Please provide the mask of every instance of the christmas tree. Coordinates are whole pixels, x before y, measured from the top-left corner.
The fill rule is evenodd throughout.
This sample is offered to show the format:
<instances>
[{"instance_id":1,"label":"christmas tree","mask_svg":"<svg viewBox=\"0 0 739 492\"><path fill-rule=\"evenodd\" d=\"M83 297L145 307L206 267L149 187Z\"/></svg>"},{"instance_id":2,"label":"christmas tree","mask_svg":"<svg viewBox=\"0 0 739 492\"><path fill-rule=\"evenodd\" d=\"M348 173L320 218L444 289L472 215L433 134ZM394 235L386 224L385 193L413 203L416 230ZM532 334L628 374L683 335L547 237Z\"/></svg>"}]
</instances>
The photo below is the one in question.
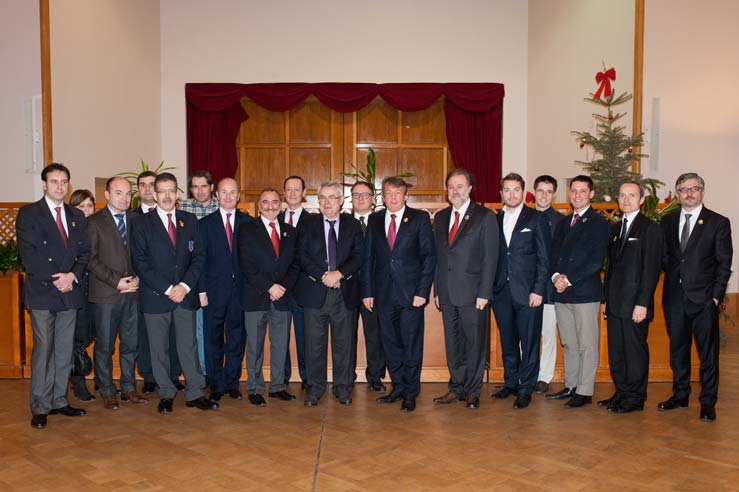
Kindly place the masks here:
<instances>
[{"instance_id":1,"label":"christmas tree","mask_svg":"<svg viewBox=\"0 0 739 492\"><path fill-rule=\"evenodd\" d=\"M614 67L606 70L604 64L604 71L596 74L596 81L599 85L598 90L584 100L598 105L605 109L605 115L596 113L592 115L596 122L595 136L589 132L572 131L581 148L587 147L592 150L592 161L575 161L575 163L583 167L593 180L595 188L595 196L593 201L600 202L616 201L620 185L627 180L638 180L649 189L653 189L665 183L649 178L645 178L639 173L632 171L632 163L637 159L649 155L634 152L634 147L641 147L643 143L643 134L629 135L625 133L626 126L617 126L617 122L627 114L613 109L632 99L632 94L624 93L616 97L610 81L616 79L616 73Z\"/></svg>"}]
</instances>

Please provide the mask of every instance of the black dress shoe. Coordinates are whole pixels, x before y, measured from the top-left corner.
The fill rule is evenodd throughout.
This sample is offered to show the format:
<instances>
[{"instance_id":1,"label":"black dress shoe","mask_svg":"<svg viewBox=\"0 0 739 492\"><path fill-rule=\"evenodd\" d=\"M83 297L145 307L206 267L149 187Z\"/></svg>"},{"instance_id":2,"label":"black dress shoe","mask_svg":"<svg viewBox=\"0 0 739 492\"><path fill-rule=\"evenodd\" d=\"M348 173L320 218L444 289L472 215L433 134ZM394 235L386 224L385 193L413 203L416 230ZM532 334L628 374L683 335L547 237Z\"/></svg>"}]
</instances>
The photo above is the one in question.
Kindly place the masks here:
<instances>
[{"instance_id":1,"label":"black dress shoe","mask_svg":"<svg viewBox=\"0 0 739 492\"><path fill-rule=\"evenodd\" d=\"M351 395L341 395L336 397L339 403L343 405L351 405L352 401L352 399Z\"/></svg>"},{"instance_id":2,"label":"black dress shoe","mask_svg":"<svg viewBox=\"0 0 739 492\"><path fill-rule=\"evenodd\" d=\"M715 406L705 404L701 404L700 419L702 421L708 422L712 422L716 420L716 415Z\"/></svg>"},{"instance_id":3,"label":"black dress shoe","mask_svg":"<svg viewBox=\"0 0 739 492\"><path fill-rule=\"evenodd\" d=\"M177 391L184 391L185 389L185 385L183 384L178 380L172 380L172 383L175 387Z\"/></svg>"},{"instance_id":4,"label":"black dress shoe","mask_svg":"<svg viewBox=\"0 0 739 492\"><path fill-rule=\"evenodd\" d=\"M608 412L618 414L625 414L639 411L643 411L644 407L643 403L637 403L624 401L608 407Z\"/></svg>"},{"instance_id":5,"label":"black dress shoe","mask_svg":"<svg viewBox=\"0 0 739 492\"><path fill-rule=\"evenodd\" d=\"M616 406L620 403L620 399L618 398L617 394L613 394L610 398L598 401L597 405L602 407L609 408L615 406Z\"/></svg>"},{"instance_id":6,"label":"black dress shoe","mask_svg":"<svg viewBox=\"0 0 739 492\"><path fill-rule=\"evenodd\" d=\"M513 395L517 395L518 394L517 390L506 386L503 386L501 389L491 395L492 398L500 400L505 399Z\"/></svg>"},{"instance_id":7,"label":"black dress shoe","mask_svg":"<svg viewBox=\"0 0 739 492\"><path fill-rule=\"evenodd\" d=\"M531 394L519 394L514 402L513 407L515 409L522 409L528 407L532 399Z\"/></svg>"},{"instance_id":8,"label":"black dress shoe","mask_svg":"<svg viewBox=\"0 0 739 492\"><path fill-rule=\"evenodd\" d=\"M407 413L415 411L416 407L416 402L415 398L410 398L408 399L404 399L401 405L401 411Z\"/></svg>"},{"instance_id":9,"label":"black dress shoe","mask_svg":"<svg viewBox=\"0 0 739 492\"><path fill-rule=\"evenodd\" d=\"M32 416L31 425L33 427L39 429L44 429L47 425L47 414L38 414Z\"/></svg>"},{"instance_id":10,"label":"black dress shoe","mask_svg":"<svg viewBox=\"0 0 739 492\"><path fill-rule=\"evenodd\" d=\"M672 410L679 408L688 408L688 399L677 399L673 394L669 399L658 404L658 409L664 411Z\"/></svg>"},{"instance_id":11,"label":"black dress shoe","mask_svg":"<svg viewBox=\"0 0 739 492\"><path fill-rule=\"evenodd\" d=\"M579 408L592 403L592 397L576 394L567 401L564 406L567 408Z\"/></svg>"},{"instance_id":12,"label":"black dress shoe","mask_svg":"<svg viewBox=\"0 0 739 492\"><path fill-rule=\"evenodd\" d=\"M565 399L569 399L575 395L576 388L569 388L565 387L564 389L556 393L550 393L546 395L546 398L552 400Z\"/></svg>"},{"instance_id":13,"label":"black dress shoe","mask_svg":"<svg viewBox=\"0 0 739 492\"><path fill-rule=\"evenodd\" d=\"M62 415L70 417L77 417L84 416L87 412L83 409L75 408L68 405L67 406L55 409L52 409L49 413L49 415Z\"/></svg>"},{"instance_id":14,"label":"black dress shoe","mask_svg":"<svg viewBox=\"0 0 739 492\"><path fill-rule=\"evenodd\" d=\"M219 404L206 398L201 396L201 397L186 402L186 407L197 408L201 410L214 410L219 408Z\"/></svg>"},{"instance_id":15,"label":"black dress shoe","mask_svg":"<svg viewBox=\"0 0 739 492\"><path fill-rule=\"evenodd\" d=\"M383 404L388 403L393 403L402 399L403 399L402 395L397 392L393 391L385 395L377 398L375 402Z\"/></svg>"},{"instance_id":16,"label":"black dress shoe","mask_svg":"<svg viewBox=\"0 0 739 492\"><path fill-rule=\"evenodd\" d=\"M477 396L471 396L466 399L465 405L467 409L478 409L480 405L479 397Z\"/></svg>"},{"instance_id":17,"label":"black dress shoe","mask_svg":"<svg viewBox=\"0 0 739 492\"><path fill-rule=\"evenodd\" d=\"M304 399L304 406L309 407L315 407L318 405L319 399L320 398L310 395L306 395Z\"/></svg>"},{"instance_id":18,"label":"black dress shoe","mask_svg":"<svg viewBox=\"0 0 739 492\"><path fill-rule=\"evenodd\" d=\"M212 401L219 402L221 399L223 395L223 392L215 391L216 392L211 392L209 398Z\"/></svg>"},{"instance_id":19,"label":"black dress shoe","mask_svg":"<svg viewBox=\"0 0 739 492\"><path fill-rule=\"evenodd\" d=\"M157 408L158 412L164 414L169 414L173 412L173 399L168 398L164 398L160 400L160 401Z\"/></svg>"},{"instance_id":20,"label":"black dress shoe","mask_svg":"<svg viewBox=\"0 0 739 492\"><path fill-rule=\"evenodd\" d=\"M226 392L231 399L238 400L242 400L243 398L242 394L239 389L235 388L233 389L227 390Z\"/></svg>"},{"instance_id":21,"label":"black dress shoe","mask_svg":"<svg viewBox=\"0 0 739 492\"><path fill-rule=\"evenodd\" d=\"M150 394L156 391L157 387L156 383L152 382L144 382L141 392L144 394Z\"/></svg>"},{"instance_id":22,"label":"black dress shoe","mask_svg":"<svg viewBox=\"0 0 739 492\"><path fill-rule=\"evenodd\" d=\"M377 380L378 381L368 381L367 385L369 390L370 389L373 391L378 393L382 393L386 392L386 388L385 386L381 381Z\"/></svg>"},{"instance_id":23,"label":"black dress shoe","mask_svg":"<svg viewBox=\"0 0 739 492\"><path fill-rule=\"evenodd\" d=\"M270 392L269 395L270 398L276 398L283 401L288 401L295 400L296 396L289 393L285 390L280 390L282 391L274 392Z\"/></svg>"},{"instance_id":24,"label":"black dress shoe","mask_svg":"<svg viewBox=\"0 0 739 492\"><path fill-rule=\"evenodd\" d=\"M248 394L248 399L251 404L255 406L265 406L266 402L264 398L261 394Z\"/></svg>"},{"instance_id":25,"label":"black dress shoe","mask_svg":"<svg viewBox=\"0 0 739 492\"><path fill-rule=\"evenodd\" d=\"M85 403L91 402L96 400L96 397L88 392L88 393L84 394L80 394L76 393L75 394L74 396L75 400Z\"/></svg>"}]
</instances>

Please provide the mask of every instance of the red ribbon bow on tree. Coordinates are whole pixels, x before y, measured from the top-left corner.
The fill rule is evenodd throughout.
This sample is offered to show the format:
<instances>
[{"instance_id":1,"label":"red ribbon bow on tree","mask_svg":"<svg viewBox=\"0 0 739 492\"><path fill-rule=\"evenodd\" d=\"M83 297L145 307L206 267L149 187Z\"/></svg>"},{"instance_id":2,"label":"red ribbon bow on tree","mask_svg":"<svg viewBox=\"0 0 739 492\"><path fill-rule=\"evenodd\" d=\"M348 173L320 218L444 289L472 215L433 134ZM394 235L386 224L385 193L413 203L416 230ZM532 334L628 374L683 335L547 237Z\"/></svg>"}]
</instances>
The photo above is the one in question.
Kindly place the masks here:
<instances>
[{"instance_id":1,"label":"red ribbon bow on tree","mask_svg":"<svg viewBox=\"0 0 739 492\"><path fill-rule=\"evenodd\" d=\"M611 81L616 79L616 73L613 67L603 72L598 72L595 77L596 82L600 85L597 91L594 95L593 99L599 99L603 92L604 97L608 97L612 94Z\"/></svg>"}]
</instances>

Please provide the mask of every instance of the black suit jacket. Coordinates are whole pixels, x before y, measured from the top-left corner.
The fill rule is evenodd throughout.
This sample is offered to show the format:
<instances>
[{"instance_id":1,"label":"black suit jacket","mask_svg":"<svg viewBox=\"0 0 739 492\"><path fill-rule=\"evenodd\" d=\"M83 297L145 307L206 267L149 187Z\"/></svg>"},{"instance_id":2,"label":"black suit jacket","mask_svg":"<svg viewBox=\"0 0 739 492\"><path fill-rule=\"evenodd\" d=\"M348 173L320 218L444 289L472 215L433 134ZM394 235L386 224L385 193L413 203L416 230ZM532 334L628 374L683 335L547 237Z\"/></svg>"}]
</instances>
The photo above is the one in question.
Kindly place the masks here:
<instances>
[{"instance_id":1,"label":"black suit jacket","mask_svg":"<svg viewBox=\"0 0 739 492\"><path fill-rule=\"evenodd\" d=\"M611 225L611 238L608 248L605 282L606 314L623 318L631 318L634 306L642 306L647 308L647 319L652 319L654 314L653 298L661 270L662 246L663 241L659 225L640 213L635 216L629 228L625 242L620 240L622 222Z\"/></svg>"},{"instance_id":2,"label":"black suit jacket","mask_svg":"<svg viewBox=\"0 0 739 492\"><path fill-rule=\"evenodd\" d=\"M300 270L295 288L295 297L300 305L310 308L319 308L323 306L328 289L321 281L323 274L328 270L326 242L324 232L324 217L321 213L301 216L298 234L298 258ZM338 270L345 276L340 283L344 301L347 308L352 310L360 304L358 278L362 257L362 234L359 221L346 214L339 214L339 231L336 257Z\"/></svg>"},{"instance_id":3,"label":"black suit jacket","mask_svg":"<svg viewBox=\"0 0 739 492\"><path fill-rule=\"evenodd\" d=\"M530 293L535 293L545 298L549 281L549 238L551 234L545 218L541 213L523 204L511 236L511 245L506 244L503 227L505 212L503 209L497 214L500 238L498 265L495 283L495 292L501 291L508 284L512 298L517 304L528 306Z\"/></svg>"},{"instance_id":4,"label":"black suit jacket","mask_svg":"<svg viewBox=\"0 0 739 492\"><path fill-rule=\"evenodd\" d=\"M552 207L549 208L541 212L550 229L550 235L547 240L548 254L551 263L552 251L552 243L555 232L560 222L565 219L565 216L557 211ZM544 301L546 303L552 304L555 290L553 284L550 280L547 284L547 292Z\"/></svg>"},{"instance_id":5,"label":"black suit jacket","mask_svg":"<svg viewBox=\"0 0 739 492\"><path fill-rule=\"evenodd\" d=\"M376 306L397 304L408 307L412 306L414 295L428 300L436 266L436 251L433 231L428 213L410 208L406 205L403 215L399 220L398 230L393 250L390 250L385 231L385 210L374 213L369 217L366 234L366 246L363 252L361 284L361 298L374 297Z\"/></svg>"},{"instance_id":6,"label":"black suit jacket","mask_svg":"<svg viewBox=\"0 0 739 492\"><path fill-rule=\"evenodd\" d=\"M239 264L239 239L242 225L253 221L252 216L235 209L232 250L229 250L225 226L220 209L199 220L198 227L205 254L205 264L199 281L198 292L207 294L209 307L221 307L227 305L233 295L241 301L242 295L243 274Z\"/></svg>"},{"instance_id":7,"label":"black suit jacket","mask_svg":"<svg viewBox=\"0 0 739 492\"><path fill-rule=\"evenodd\" d=\"M492 301L494 280L496 273L500 238L495 214L483 206L471 202L464 217L460 221L459 227L451 245L449 245L448 237L453 207L444 208L435 215L434 226L437 260L434 291L441 305L474 306L478 297Z\"/></svg>"},{"instance_id":8,"label":"black suit jacket","mask_svg":"<svg viewBox=\"0 0 739 492\"><path fill-rule=\"evenodd\" d=\"M712 299L723 300L730 275L733 251L730 222L728 218L712 211L703 206L702 210L695 223L684 253L680 250L678 226L679 228L680 209L662 218L661 225L665 245L663 263L665 274L663 301L665 305L683 302L683 293L693 303L700 304Z\"/></svg>"},{"instance_id":9,"label":"black suit jacket","mask_svg":"<svg viewBox=\"0 0 739 492\"><path fill-rule=\"evenodd\" d=\"M278 284L286 289L285 295L274 303L277 310L284 311L291 311L292 292L296 283L299 270L299 265L296 258L298 230L279 220L280 236L280 257L276 256L271 240L262 220L258 218L240 226L239 232L238 251L241 268L243 272L243 288L242 303L244 311L269 311L271 303L268 290L273 284Z\"/></svg>"},{"instance_id":10,"label":"black suit jacket","mask_svg":"<svg viewBox=\"0 0 739 492\"><path fill-rule=\"evenodd\" d=\"M554 292L552 301L562 303L579 303L602 302L603 298L603 289L601 279L601 272L603 265L603 261L610 235L609 227L605 219L590 206L574 227L570 226L572 216L567 216L557 227L553 241L551 264L551 274L556 272L566 275L572 285L562 293Z\"/></svg>"},{"instance_id":11,"label":"black suit jacket","mask_svg":"<svg viewBox=\"0 0 739 492\"><path fill-rule=\"evenodd\" d=\"M107 206L88 217L88 234L91 246L91 255L88 267L90 273L89 284L89 302L96 303L116 303L120 300L122 295L116 288L121 278L134 275L130 250L130 239L132 219L135 215L130 211L126 211L127 242L124 244L118 231L117 222ZM124 295L137 296L136 292Z\"/></svg>"},{"instance_id":12,"label":"black suit jacket","mask_svg":"<svg viewBox=\"0 0 739 492\"><path fill-rule=\"evenodd\" d=\"M137 216L133 221L132 244L133 266L140 279L139 296L141 312L154 314L171 312L178 306L164 294L169 286L184 282L191 289L179 305L186 310L194 310L199 308L198 283L205 261L205 255L198 231L198 223L195 215L177 209L173 218L176 222L176 250L173 246L164 225L156 211Z\"/></svg>"},{"instance_id":13,"label":"black suit jacket","mask_svg":"<svg viewBox=\"0 0 739 492\"><path fill-rule=\"evenodd\" d=\"M296 223L291 226L297 230L299 226L312 216L316 214L309 213L304 207ZM277 219L281 222L287 223L288 208L279 213Z\"/></svg>"},{"instance_id":14,"label":"black suit jacket","mask_svg":"<svg viewBox=\"0 0 739 492\"><path fill-rule=\"evenodd\" d=\"M87 224L83 213L75 207L63 204L67 225L68 235L67 248L65 248L54 217L48 207L45 198L25 206L19 210L16 220L16 229L20 258L26 270L26 276L23 285L22 302L30 309L57 311L82 308L86 304L81 284L90 255L90 247L87 232ZM74 283L71 292L62 293L54 286L52 274L73 272L78 281Z\"/></svg>"}]
</instances>

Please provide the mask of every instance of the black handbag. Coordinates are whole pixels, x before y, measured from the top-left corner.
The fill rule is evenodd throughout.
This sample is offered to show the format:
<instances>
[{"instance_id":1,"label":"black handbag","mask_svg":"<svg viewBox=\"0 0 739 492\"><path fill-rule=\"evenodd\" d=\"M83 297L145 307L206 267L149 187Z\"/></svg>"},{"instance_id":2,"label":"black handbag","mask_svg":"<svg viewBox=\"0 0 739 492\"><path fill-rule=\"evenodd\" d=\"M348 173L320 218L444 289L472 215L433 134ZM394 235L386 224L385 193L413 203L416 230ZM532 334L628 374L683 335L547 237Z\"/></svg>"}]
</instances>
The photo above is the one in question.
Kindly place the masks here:
<instances>
[{"instance_id":1,"label":"black handbag","mask_svg":"<svg viewBox=\"0 0 739 492\"><path fill-rule=\"evenodd\" d=\"M81 344L75 344L73 351L73 364L71 372L71 376L79 376L83 377L88 375L92 372L93 364L91 359L87 352L86 348Z\"/></svg>"}]
</instances>

